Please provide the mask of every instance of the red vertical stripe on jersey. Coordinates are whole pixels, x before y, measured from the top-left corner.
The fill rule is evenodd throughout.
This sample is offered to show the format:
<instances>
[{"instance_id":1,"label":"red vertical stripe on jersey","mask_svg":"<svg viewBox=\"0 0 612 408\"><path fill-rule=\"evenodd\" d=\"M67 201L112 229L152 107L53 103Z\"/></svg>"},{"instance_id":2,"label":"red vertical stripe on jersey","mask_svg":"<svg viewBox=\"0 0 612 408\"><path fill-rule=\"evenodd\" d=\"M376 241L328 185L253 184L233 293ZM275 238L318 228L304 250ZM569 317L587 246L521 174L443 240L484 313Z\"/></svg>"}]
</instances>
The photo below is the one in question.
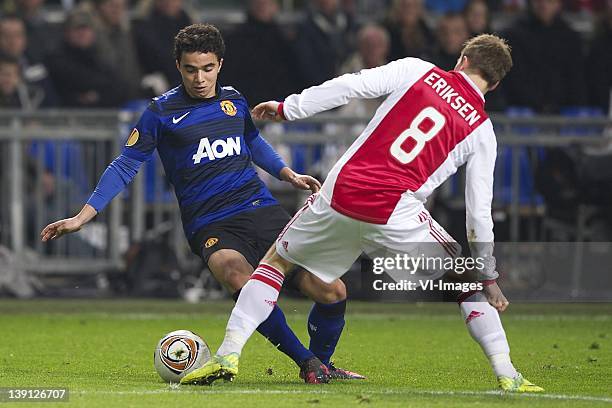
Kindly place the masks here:
<instances>
[{"instance_id":1,"label":"red vertical stripe on jersey","mask_svg":"<svg viewBox=\"0 0 612 408\"><path fill-rule=\"evenodd\" d=\"M468 81L458 72L447 72L438 68L434 68L413 84L386 115L377 127L340 170L334 186L331 205L336 211L356 219L368 222L382 224L386 223L404 192L418 190L446 159L451 151L475 129L488 118L484 111L484 103L480 96ZM401 163L391 155L390 148L393 143L410 125L415 117L426 107L433 107L443 115L446 121L444 126L437 135L427 142L421 152L410 162L406 164ZM429 85L424 81L433 71L479 112L480 117L472 126L455 110ZM401 148L409 152L414 143L414 139L408 138ZM424 120L420 127L422 131L426 132L431 120Z\"/></svg>"}]
</instances>

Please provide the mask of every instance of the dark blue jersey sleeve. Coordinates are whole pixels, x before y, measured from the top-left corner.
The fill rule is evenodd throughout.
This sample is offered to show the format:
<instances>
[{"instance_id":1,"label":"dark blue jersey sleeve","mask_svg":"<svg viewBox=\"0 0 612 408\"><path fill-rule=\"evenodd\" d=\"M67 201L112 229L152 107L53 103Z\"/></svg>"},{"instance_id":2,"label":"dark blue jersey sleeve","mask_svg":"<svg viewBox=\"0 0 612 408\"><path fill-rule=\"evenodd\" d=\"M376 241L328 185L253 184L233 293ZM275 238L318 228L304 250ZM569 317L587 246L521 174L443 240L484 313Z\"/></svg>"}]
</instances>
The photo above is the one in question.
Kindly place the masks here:
<instances>
[{"instance_id":1,"label":"dark blue jersey sleeve","mask_svg":"<svg viewBox=\"0 0 612 408\"><path fill-rule=\"evenodd\" d=\"M123 154L133 159L143 162L149 160L158 144L159 138L161 131L161 121L158 114L152 110L153 102L143 113L135 128L132 131L123 149Z\"/></svg>"},{"instance_id":2,"label":"dark blue jersey sleeve","mask_svg":"<svg viewBox=\"0 0 612 408\"><path fill-rule=\"evenodd\" d=\"M100 179L95 189L87 203L93 207L98 213L104 209L112 199L124 189L126 185L132 181L143 161L136 160L122 154L113 161L107 168Z\"/></svg>"},{"instance_id":3,"label":"dark blue jersey sleeve","mask_svg":"<svg viewBox=\"0 0 612 408\"><path fill-rule=\"evenodd\" d=\"M87 203L96 209L97 212L102 211L115 196L123 190L127 184L131 182L143 162L148 160L157 146L161 125L158 114L152 110L155 106L153 101L150 106L144 111L140 119L130 134L123 149L122 154L113 161L107 168L100 179L96 188Z\"/></svg>"},{"instance_id":4,"label":"dark blue jersey sleeve","mask_svg":"<svg viewBox=\"0 0 612 408\"><path fill-rule=\"evenodd\" d=\"M279 179L280 179L280 171L287 166L281 157L274 149L260 134L253 121L249 112L247 111L245 118L245 131L244 138L252 154L252 159L255 164L270 174Z\"/></svg>"}]
</instances>

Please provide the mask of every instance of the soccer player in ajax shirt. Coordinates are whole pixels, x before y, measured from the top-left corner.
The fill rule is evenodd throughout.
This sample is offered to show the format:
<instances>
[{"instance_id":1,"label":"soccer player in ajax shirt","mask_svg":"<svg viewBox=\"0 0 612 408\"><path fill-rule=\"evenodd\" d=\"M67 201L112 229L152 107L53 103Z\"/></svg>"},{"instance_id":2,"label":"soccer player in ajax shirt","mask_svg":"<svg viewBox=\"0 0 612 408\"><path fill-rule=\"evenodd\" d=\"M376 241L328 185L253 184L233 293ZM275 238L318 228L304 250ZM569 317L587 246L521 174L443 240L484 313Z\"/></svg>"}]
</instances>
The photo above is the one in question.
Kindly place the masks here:
<instances>
[{"instance_id":1,"label":"soccer player in ajax shirt","mask_svg":"<svg viewBox=\"0 0 612 408\"><path fill-rule=\"evenodd\" d=\"M491 213L496 142L492 124L484 110L484 94L496 87L512 66L510 50L504 40L492 35L480 35L469 40L464 47L454 70L447 72L428 62L415 58L404 58L380 67L344 75L290 96L282 103L273 101L260 104L252 111L255 118L273 118L277 120L297 120L346 104L351 98L372 98L388 95L365 129L331 170L319 193L312 196L285 228L242 290L228 323L224 341L212 360L182 379L182 383L209 383L219 378L231 378L237 374L239 358L242 348L259 323L267 318L278 295L278 289L262 278L273 274L280 282L295 263L326 282L332 282L344 274L362 251L371 252L382 250L389 254L420 254L425 251L431 256L456 256L458 245L430 215L423 205L427 197L462 165L466 163L466 227L473 259L481 259L470 280L483 290L464 293L458 298L463 318L471 335L480 345L490 362L502 390L520 392L537 392L543 390L522 377L510 361L509 346L498 314L509 305L496 282L497 275L493 253L493 223ZM427 271L429 280L441 277L445 271Z\"/></svg>"},{"instance_id":2,"label":"soccer player in ajax shirt","mask_svg":"<svg viewBox=\"0 0 612 408\"><path fill-rule=\"evenodd\" d=\"M156 149L160 155L166 175L173 186L178 200L185 233L193 251L207 263L214 276L237 297L239 292L267 250L290 219L257 175L252 162L274 176L289 182L298 189L318 191L320 183L310 176L297 174L288 167L274 150L260 135L252 120L245 98L235 88L218 86L217 77L222 65L225 46L220 32L213 25L195 24L180 30L175 39L175 55L177 68L182 76L182 84L158 97L154 98L129 136L121 155L109 165L88 202L78 215L48 225L41 233L42 240L47 241L78 230L106 206L135 176L141 164L150 158ZM329 378L346 379L364 378L357 374L335 367L330 361L343 329L347 290L341 281L326 283L315 276L302 271L294 276L293 284L315 301L308 320L310 344L306 349L288 326L283 313L275 301L269 318L257 329L277 347L295 361L300 368L300 376L308 383L326 382ZM282 283L271 274L267 281L279 290Z\"/></svg>"}]
</instances>

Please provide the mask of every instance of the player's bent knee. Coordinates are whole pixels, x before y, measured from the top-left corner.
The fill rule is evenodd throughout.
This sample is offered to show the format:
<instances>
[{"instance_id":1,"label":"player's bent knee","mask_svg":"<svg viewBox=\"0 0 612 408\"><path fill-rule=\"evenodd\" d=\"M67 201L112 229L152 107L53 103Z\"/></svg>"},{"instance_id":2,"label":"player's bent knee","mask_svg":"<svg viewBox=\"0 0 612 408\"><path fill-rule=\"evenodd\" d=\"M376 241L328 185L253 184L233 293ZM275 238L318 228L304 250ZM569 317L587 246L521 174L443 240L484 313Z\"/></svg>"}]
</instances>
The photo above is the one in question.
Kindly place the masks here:
<instances>
[{"instance_id":1,"label":"player's bent knee","mask_svg":"<svg viewBox=\"0 0 612 408\"><path fill-rule=\"evenodd\" d=\"M240 270L230 267L228 267L224 272L224 283L234 291L241 289L245 285L249 279L250 274Z\"/></svg>"},{"instance_id":2,"label":"player's bent knee","mask_svg":"<svg viewBox=\"0 0 612 408\"><path fill-rule=\"evenodd\" d=\"M336 303L345 300L347 296L346 287L343 281L338 279L330 283L326 283L311 274L307 274L307 278L302 281L301 289L303 293L311 298L315 302L326 304Z\"/></svg>"},{"instance_id":3,"label":"player's bent knee","mask_svg":"<svg viewBox=\"0 0 612 408\"><path fill-rule=\"evenodd\" d=\"M346 287L343 281L339 279L335 281L328 285L331 286L328 296L327 303L334 303L342 301L346 299L347 297Z\"/></svg>"},{"instance_id":4,"label":"player's bent knee","mask_svg":"<svg viewBox=\"0 0 612 408\"><path fill-rule=\"evenodd\" d=\"M241 254L237 253L226 252L223 250L214 253L209 260L209 267L216 279L230 290L235 291L243 287L248 280L253 270L252 266L248 262Z\"/></svg>"}]
</instances>

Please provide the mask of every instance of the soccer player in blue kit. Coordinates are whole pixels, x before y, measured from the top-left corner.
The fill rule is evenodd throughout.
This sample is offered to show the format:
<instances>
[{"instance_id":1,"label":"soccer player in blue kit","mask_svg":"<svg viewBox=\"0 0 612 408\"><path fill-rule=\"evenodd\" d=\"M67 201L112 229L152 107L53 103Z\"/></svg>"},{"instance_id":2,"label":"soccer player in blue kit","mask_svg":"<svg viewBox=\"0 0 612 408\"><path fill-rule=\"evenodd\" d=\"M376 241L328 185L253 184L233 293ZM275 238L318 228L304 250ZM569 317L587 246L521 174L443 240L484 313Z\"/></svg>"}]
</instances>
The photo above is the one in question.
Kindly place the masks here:
<instances>
[{"instance_id":1,"label":"soccer player in blue kit","mask_svg":"<svg viewBox=\"0 0 612 408\"><path fill-rule=\"evenodd\" d=\"M193 251L205 261L215 278L233 293L235 299L261 259L290 219L258 176L252 163L256 164L270 174L291 184L298 189L318 191L320 183L310 176L298 174L288 167L274 150L260 135L252 120L246 99L233 87L221 87L216 81L222 66L225 47L221 34L216 27L206 24L194 24L179 31L175 38L174 51L177 66L182 78L182 84L160 96L153 99L132 131L122 152L107 168L87 203L76 216L55 222L42 229L41 240L48 241L78 230L104 208L133 179L142 163L148 160L157 148L169 183L173 185L180 209L185 233ZM334 379L359 379L363 376L334 366L330 361L344 326L344 315L346 304L346 288L340 279L328 285L313 275L299 272L294 273L293 285L315 301L308 319L309 348L304 347L289 327L281 310L276 304L270 317L258 327L258 331L300 366L300 376L306 383L319 383ZM273 285L276 277L270 274L269 279Z\"/></svg>"}]
</instances>

